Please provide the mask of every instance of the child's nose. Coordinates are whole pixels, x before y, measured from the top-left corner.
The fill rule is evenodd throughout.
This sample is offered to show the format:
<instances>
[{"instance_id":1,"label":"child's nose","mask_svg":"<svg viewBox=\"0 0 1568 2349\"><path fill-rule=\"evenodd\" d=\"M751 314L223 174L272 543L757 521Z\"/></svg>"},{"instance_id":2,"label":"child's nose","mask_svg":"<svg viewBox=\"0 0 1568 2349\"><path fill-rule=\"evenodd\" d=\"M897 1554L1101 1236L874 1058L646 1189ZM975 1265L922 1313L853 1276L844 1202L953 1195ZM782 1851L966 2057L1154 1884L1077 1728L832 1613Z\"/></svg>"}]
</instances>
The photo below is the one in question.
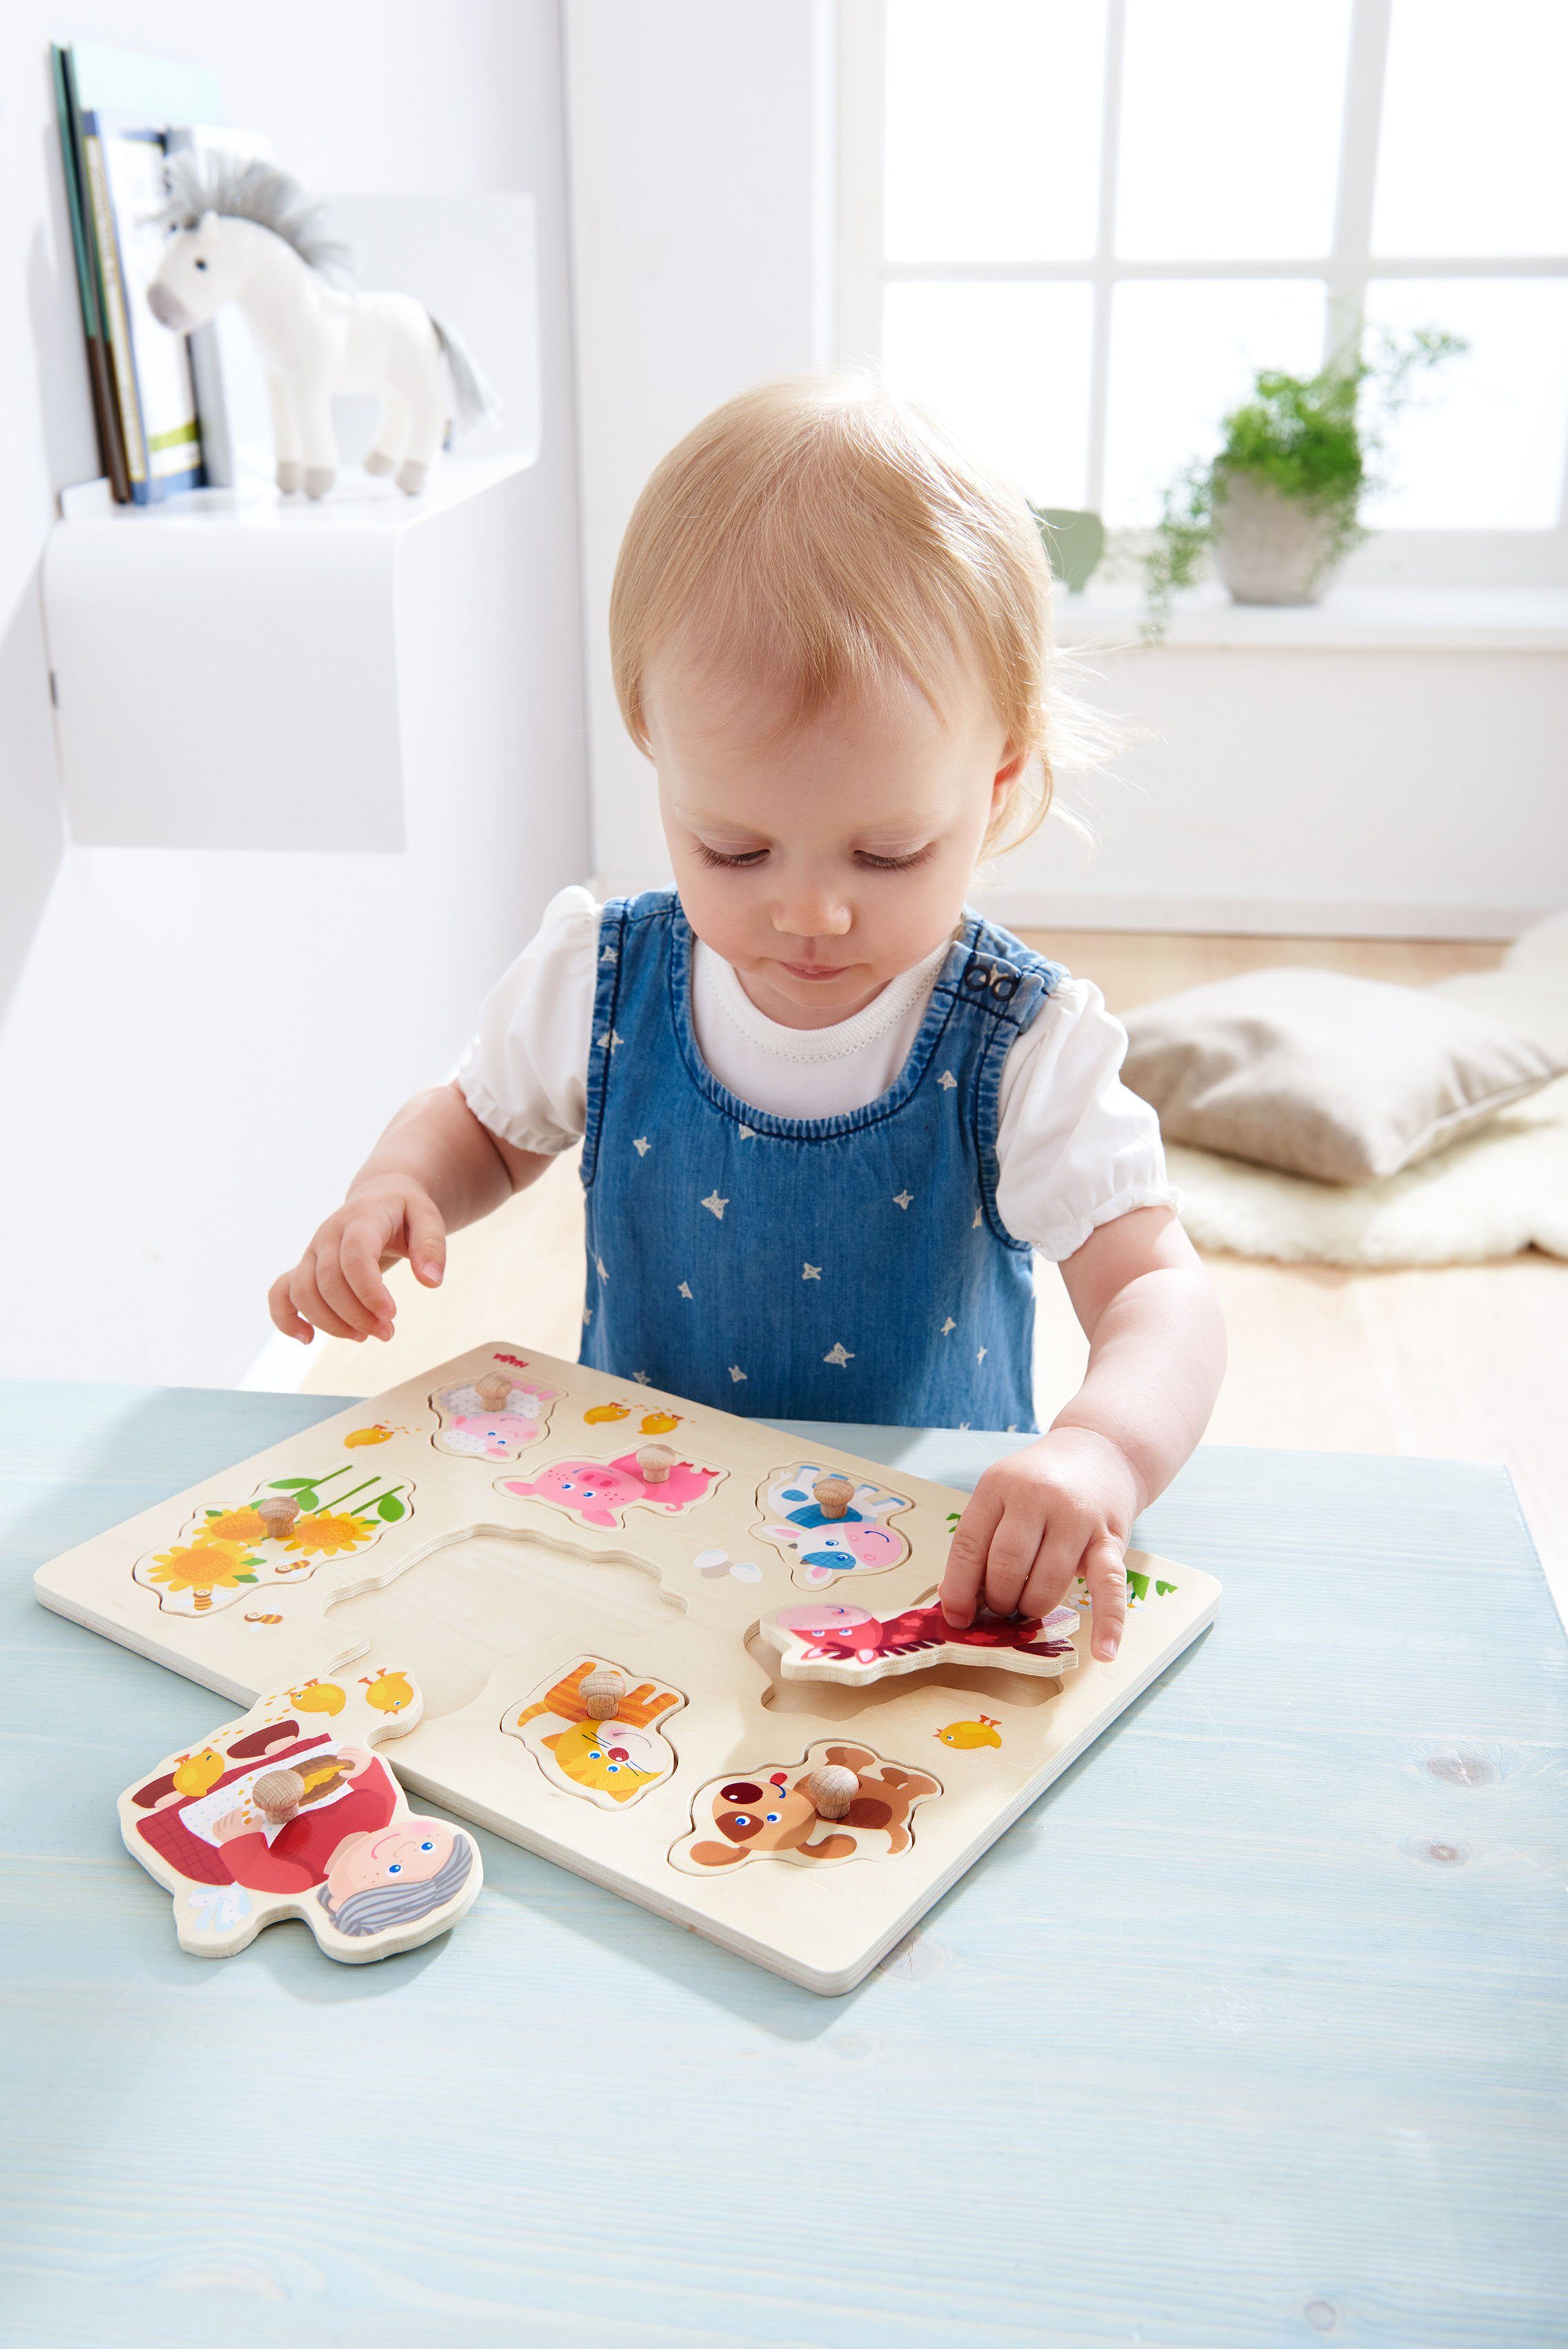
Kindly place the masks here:
<instances>
[{"instance_id":1,"label":"child's nose","mask_svg":"<svg viewBox=\"0 0 1568 2349\"><path fill-rule=\"evenodd\" d=\"M789 937L810 938L841 936L847 932L852 921L851 910L833 894L824 890L801 889L774 905L772 916L774 930Z\"/></svg>"}]
</instances>

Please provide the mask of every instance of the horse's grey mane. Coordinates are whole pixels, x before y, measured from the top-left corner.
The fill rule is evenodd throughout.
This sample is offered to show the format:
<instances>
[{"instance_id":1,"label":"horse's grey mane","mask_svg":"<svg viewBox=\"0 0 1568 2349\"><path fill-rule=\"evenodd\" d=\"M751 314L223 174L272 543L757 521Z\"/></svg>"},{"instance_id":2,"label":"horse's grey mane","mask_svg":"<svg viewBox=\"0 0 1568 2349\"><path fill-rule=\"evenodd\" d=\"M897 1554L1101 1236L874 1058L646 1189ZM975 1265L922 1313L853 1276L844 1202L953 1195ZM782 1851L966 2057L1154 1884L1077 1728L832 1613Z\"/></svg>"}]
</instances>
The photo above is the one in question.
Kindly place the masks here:
<instances>
[{"instance_id":1,"label":"horse's grey mane","mask_svg":"<svg viewBox=\"0 0 1568 2349\"><path fill-rule=\"evenodd\" d=\"M346 278L351 275L351 256L347 246L324 233L321 206L285 173L261 160L242 160L219 153L199 154L185 152L168 159L165 174L169 198L159 218L167 227L193 230L206 212L247 221L271 231L290 246L306 265L328 276Z\"/></svg>"}]
</instances>

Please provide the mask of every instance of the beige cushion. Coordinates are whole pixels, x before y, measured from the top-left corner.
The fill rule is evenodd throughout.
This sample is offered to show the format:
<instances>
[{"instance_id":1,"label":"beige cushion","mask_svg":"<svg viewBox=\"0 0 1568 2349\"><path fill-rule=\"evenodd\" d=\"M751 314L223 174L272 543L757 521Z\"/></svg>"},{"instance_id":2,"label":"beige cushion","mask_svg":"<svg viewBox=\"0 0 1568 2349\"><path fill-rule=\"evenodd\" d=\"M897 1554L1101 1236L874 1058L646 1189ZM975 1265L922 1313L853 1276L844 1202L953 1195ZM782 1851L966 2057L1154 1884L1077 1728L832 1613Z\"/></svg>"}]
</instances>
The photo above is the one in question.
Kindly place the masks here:
<instances>
[{"instance_id":1,"label":"beige cushion","mask_svg":"<svg viewBox=\"0 0 1568 2349\"><path fill-rule=\"evenodd\" d=\"M1509 1025L1437 992L1310 969L1281 967L1194 988L1130 1014L1125 1081L1158 1111L1166 1138L1330 1183L1353 1183L1387 1176L1443 1147L1563 1071L1567 1063Z\"/></svg>"}]
</instances>

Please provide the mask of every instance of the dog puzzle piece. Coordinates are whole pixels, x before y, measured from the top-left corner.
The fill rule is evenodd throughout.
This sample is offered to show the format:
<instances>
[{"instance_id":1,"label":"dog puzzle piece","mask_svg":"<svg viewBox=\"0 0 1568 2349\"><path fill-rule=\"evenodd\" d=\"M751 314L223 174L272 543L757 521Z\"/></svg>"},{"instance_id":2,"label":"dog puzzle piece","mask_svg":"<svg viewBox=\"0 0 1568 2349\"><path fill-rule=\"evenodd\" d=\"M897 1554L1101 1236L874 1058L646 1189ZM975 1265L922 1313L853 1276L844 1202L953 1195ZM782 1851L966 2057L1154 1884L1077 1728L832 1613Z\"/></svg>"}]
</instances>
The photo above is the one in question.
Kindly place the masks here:
<instances>
[{"instance_id":1,"label":"dog puzzle piece","mask_svg":"<svg viewBox=\"0 0 1568 2349\"><path fill-rule=\"evenodd\" d=\"M339 1682L315 1681L259 1701L242 1720L227 1723L193 1749L168 1758L119 1799L121 1834L129 1853L172 1895L179 1945L190 1954L232 1956L280 1918L302 1918L327 1956L357 1964L419 1946L459 1920L483 1884L478 1844L466 1829L412 1813L389 1765L371 1746L414 1728L422 1711L418 1688L402 1670L383 1666Z\"/></svg>"},{"instance_id":2,"label":"dog puzzle piece","mask_svg":"<svg viewBox=\"0 0 1568 2349\"><path fill-rule=\"evenodd\" d=\"M913 1839L910 1816L919 1804L941 1793L941 1783L928 1774L882 1759L863 1745L822 1743L812 1745L801 1762L791 1765L769 1764L708 1782L694 1797L692 1831L670 1850L671 1864L691 1875L711 1875L767 1858L811 1867L894 1856L909 1849Z\"/></svg>"}]
</instances>

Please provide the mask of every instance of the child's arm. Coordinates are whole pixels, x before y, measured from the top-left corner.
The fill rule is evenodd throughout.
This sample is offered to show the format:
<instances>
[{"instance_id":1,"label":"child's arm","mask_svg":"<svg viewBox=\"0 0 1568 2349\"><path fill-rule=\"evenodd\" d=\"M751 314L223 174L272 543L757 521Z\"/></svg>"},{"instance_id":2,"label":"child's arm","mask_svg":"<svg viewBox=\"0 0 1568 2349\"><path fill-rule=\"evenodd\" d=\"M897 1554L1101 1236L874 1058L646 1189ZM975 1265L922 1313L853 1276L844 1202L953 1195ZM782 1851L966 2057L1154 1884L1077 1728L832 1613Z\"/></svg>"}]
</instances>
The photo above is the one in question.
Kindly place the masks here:
<instances>
[{"instance_id":1,"label":"child's arm","mask_svg":"<svg viewBox=\"0 0 1568 2349\"><path fill-rule=\"evenodd\" d=\"M516 1148L495 1136L476 1118L456 1083L422 1092L397 1112L349 1187L346 1204L325 1220L294 1268L278 1277L268 1296L272 1319L281 1331L308 1344L315 1326L338 1339L390 1338L396 1308L381 1270L398 1257L407 1257L423 1286L438 1286L444 1272L447 1232L480 1219L532 1181L552 1163L550 1156Z\"/></svg>"},{"instance_id":2,"label":"child's arm","mask_svg":"<svg viewBox=\"0 0 1568 2349\"><path fill-rule=\"evenodd\" d=\"M1125 1550L1134 1517L1169 1482L1196 1446L1212 1412L1225 1365L1224 1329L1212 1282L1171 1208L1148 1206L1100 1226L1060 1268L1075 1310L1090 1343L1088 1366L1082 1385L1045 1436L983 1474L954 1535L941 1594L944 1613L955 1626L971 1623L981 1601L1000 1614L1041 1614L1061 1602L1077 1573L1084 1574L1093 1605L1093 1653L1109 1661L1118 1651L1126 1614Z\"/></svg>"}]
</instances>

